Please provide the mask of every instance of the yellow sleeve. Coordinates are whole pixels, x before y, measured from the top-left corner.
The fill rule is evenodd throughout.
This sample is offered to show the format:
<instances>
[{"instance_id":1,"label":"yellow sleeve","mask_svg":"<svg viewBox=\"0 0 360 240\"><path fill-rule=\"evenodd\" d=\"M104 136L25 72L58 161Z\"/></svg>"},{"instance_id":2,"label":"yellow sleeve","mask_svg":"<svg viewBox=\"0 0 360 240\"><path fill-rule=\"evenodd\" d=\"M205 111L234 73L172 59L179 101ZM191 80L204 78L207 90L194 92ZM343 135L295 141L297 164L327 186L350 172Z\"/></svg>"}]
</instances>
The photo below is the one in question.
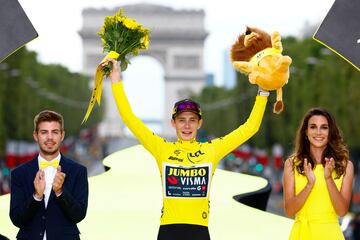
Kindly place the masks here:
<instances>
[{"instance_id":1,"label":"yellow sleeve","mask_svg":"<svg viewBox=\"0 0 360 240\"><path fill-rule=\"evenodd\" d=\"M118 110L125 124L131 131L144 147L156 158L159 154L161 152L160 147L164 144L165 140L152 132L133 112L130 105L125 93L122 81L111 85L112 89Z\"/></svg>"},{"instance_id":2,"label":"yellow sleeve","mask_svg":"<svg viewBox=\"0 0 360 240\"><path fill-rule=\"evenodd\" d=\"M259 130L263 117L266 108L267 100L267 96L257 96L256 100L250 115L245 123L240 126L236 129L232 131L232 132L221 138L216 139L211 142L213 146L215 156L213 161L216 164L227 154L246 141L250 138Z\"/></svg>"}]
</instances>

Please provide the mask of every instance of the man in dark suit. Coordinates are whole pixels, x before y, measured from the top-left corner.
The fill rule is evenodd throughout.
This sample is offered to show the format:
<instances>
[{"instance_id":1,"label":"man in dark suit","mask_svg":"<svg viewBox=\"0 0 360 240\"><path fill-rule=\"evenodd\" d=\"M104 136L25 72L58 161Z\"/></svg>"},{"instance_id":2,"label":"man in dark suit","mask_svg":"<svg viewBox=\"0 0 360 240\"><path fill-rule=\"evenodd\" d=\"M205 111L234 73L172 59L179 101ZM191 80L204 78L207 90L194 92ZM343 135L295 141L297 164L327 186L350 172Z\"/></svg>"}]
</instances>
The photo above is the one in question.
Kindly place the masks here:
<instances>
[{"instance_id":1,"label":"man in dark suit","mask_svg":"<svg viewBox=\"0 0 360 240\"><path fill-rule=\"evenodd\" d=\"M65 135L64 128L64 121L62 116L55 112L46 110L39 113L34 120L34 129L33 136L39 147L39 155L32 160L14 169L11 174L11 187L10 218L14 225L20 228L16 239L39 240L72 240L79 239L79 231L76 224L85 218L88 204L88 186L87 171L85 167L63 156L60 152L60 147Z\"/></svg>"}]
</instances>

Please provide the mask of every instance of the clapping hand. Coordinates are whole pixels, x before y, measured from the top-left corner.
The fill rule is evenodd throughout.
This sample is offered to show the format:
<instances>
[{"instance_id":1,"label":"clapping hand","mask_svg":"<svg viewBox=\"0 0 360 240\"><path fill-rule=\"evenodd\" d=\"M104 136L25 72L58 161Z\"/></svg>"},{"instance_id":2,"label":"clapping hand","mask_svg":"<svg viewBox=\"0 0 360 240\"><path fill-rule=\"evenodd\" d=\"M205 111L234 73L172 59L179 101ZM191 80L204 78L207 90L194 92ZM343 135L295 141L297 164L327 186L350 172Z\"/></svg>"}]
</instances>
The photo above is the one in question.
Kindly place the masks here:
<instances>
[{"instance_id":1,"label":"clapping hand","mask_svg":"<svg viewBox=\"0 0 360 240\"><path fill-rule=\"evenodd\" d=\"M57 169L57 171L54 178L52 186L53 190L57 196L61 195L62 191L62 188L66 175L65 173L61 172L61 166L58 166Z\"/></svg>"},{"instance_id":2,"label":"clapping hand","mask_svg":"<svg viewBox=\"0 0 360 240\"><path fill-rule=\"evenodd\" d=\"M36 174L34 181L35 194L34 192L34 194L37 199L42 199L44 194L46 184L45 179L45 174L44 170L40 169L39 170Z\"/></svg>"},{"instance_id":3,"label":"clapping hand","mask_svg":"<svg viewBox=\"0 0 360 240\"><path fill-rule=\"evenodd\" d=\"M335 161L332 157L330 158L325 157L325 166L324 175L325 179L327 179L331 178L332 174L333 169L334 171L335 165Z\"/></svg>"},{"instance_id":4,"label":"clapping hand","mask_svg":"<svg viewBox=\"0 0 360 240\"><path fill-rule=\"evenodd\" d=\"M307 177L308 183L308 185L309 183L312 188L314 186L316 179L314 173L312 169L311 163L308 163L307 157L306 159L305 157L303 167L306 178Z\"/></svg>"}]
</instances>

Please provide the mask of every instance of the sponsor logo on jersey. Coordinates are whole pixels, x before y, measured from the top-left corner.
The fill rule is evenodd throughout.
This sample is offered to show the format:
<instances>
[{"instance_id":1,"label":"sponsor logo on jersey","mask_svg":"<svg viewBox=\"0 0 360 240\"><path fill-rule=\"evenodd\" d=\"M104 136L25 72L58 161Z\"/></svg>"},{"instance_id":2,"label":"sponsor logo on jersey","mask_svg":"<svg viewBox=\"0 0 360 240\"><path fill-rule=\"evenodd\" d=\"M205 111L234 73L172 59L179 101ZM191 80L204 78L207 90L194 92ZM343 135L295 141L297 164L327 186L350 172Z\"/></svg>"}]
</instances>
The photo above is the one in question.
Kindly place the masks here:
<instances>
[{"instance_id":1,"label":"sponsor logo on jersey","mask_svg":"<svg viewBox=\"0 0 360 240\"><path fill-rule=\"evenodd\" d=\"M193 163L198 163L204 159L204 156L202 156L206 154L200 151L202 150L199 150L194 153L188 153L187 156L188 160Z\"/></svg>"},{"instance_id":2,"label":"sponsor logo on jersey","mask_svg":"<svg viewBox=\"0 0 360 240\"><path fill-rule=\"evenodd\" d=\"M193 167L186 167L164 163L163 165L164 185L164 190L165 197L193 198L206 198L208 195L208 189L210 181L211 173L211 163L207 164L198 165Z\"/></svg>"},{"instance_id":3,"label":"sponsor logo on jersey","mask_svg":"<svg viewBox=\"0 0 360 240\"><path fill-rule=\"evenodd\" d=\"M176 161L183 162L183 159L173 156L169 156L168 159L168 160L172 160Z\"/></svg>"},{"instance_id":4,"label":"sponsor logo on jersey","mask_svg":"<svg viewBox=\"0 0 360 240\"><path fill-rule=\"evenodd\" d=\"M174 177L175 176L171 176L167 177L167 180L169 184L173 185L177 185L178 183L178 178Z\"/></svg>"}]
</instances>

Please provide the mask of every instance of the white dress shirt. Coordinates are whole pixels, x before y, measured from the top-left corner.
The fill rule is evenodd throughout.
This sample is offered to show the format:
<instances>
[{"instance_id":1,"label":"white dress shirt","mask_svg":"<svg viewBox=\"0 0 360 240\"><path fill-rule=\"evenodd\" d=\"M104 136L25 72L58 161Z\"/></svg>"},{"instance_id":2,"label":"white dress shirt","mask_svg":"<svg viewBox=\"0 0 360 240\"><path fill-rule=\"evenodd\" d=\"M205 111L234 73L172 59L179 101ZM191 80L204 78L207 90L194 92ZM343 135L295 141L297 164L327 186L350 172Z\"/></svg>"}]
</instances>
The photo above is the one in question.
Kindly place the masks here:
<instances>
[{"instance_id":1,"label":"white dress shirt","mask_svg":"<svg viewBox=\"0 0 360 240\"><path fill-rule=\"evenodd\" d=\"M49 166L44 169L43 168L45 175L45 179L46 185L44 194L45 208L46 208L48 203L52 188L53 181L56 173L57 171L57 169L51 166ZM41 157L39 153L38 158L38 162L40 167L40 161L48 161ZM61 156L59 152L59 155L50 161L50 162L56 160L60 160ZM47 240L46 235L46 229L45 231L43 240ZM35 199L39 201L39 199L35 198L35 195L34 197ZM41 202L41 199L40 200Z\"/></svg>"}]
</instances>

